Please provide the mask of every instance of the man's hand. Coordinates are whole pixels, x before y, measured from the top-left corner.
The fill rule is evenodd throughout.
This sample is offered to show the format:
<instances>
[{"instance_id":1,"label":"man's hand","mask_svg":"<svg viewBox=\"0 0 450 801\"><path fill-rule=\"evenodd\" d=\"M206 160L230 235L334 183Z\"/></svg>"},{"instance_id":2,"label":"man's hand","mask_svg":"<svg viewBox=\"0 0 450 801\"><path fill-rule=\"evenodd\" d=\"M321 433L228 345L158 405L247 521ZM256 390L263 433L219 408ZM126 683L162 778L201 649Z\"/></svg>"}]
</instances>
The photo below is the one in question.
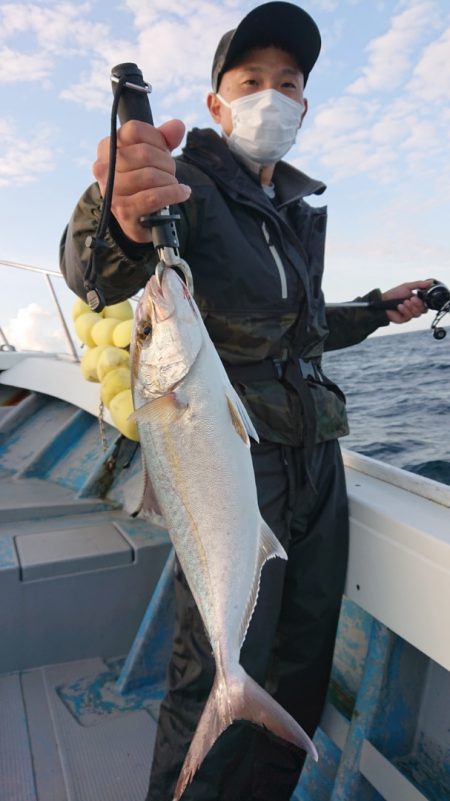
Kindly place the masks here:
<instances>
[{"instance_id":1,"label":"man's hand","mask_svg":"<svg viewBox=\"0 0 450 801\"><path fill-rule=\"evenodd\" d=\"M171 151L180 144L184 135L185 125L179 120L172 120L156 128L142 121L129 120L118 130L116 170L112 206L112 211L125 235L134 242L147 243L151 241L151 232L139 224L139 216L155 213L164 206L180 203L188 199L191 192L190 188L178 182L175 176L175 162L171 155ZM108 136L99 143L96 161L93 165L93 173L99 184L103 196L105 192L108 172L110 140Z\"/></svg>"},{"instance_id":2,"label":"man's hand","mask_svg":"<svg viewBox=\"0 0 450 801\"><path fill-rule=\"evenodd\" d=\"M433 279L405 283L382 293L381 300L389 300L399 298L405 298L405 301L399 305L395 311L386 311L387 316L390 321L398 324L407 322L413 318L417 318L426 312L427 308L417 295L412 294L414 290L425 289L432 285Z\"/></svg>"}]
</instances>

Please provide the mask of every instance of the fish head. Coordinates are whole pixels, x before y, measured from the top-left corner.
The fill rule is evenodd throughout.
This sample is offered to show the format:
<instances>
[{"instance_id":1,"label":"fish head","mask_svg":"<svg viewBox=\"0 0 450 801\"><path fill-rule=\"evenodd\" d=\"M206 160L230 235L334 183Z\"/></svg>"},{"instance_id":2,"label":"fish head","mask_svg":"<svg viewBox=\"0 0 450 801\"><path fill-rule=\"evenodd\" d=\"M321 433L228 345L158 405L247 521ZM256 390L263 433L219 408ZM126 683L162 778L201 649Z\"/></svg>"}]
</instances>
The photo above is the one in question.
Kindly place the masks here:
<instances>
[{"instance_id":1,"label":"fish head","mask_svg":"<svg viewBox=\"0 0 450 801\"><path fill-rule=\"evenodd\" d=\"M165 267L150 278L141 297L136 311L131 352L133 394L138 393L142 400L150 400L171 392L189 372L197 357L202 345L203 337L203 325L198 308L187 286L174 269L170 267Z\"/></svg>"}]
</instances>

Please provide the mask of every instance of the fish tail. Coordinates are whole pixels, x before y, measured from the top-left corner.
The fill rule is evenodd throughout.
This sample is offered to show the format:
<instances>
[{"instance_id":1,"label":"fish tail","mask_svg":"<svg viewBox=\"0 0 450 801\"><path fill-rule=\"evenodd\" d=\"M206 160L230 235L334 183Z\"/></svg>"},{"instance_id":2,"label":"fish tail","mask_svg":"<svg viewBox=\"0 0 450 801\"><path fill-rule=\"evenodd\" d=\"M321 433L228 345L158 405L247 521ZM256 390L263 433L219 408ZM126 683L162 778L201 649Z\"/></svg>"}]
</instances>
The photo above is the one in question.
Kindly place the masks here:
<instances>
[{"instance_id":1,"label":"fish tail","mask_svg":"<svg viewBox=\"0 0 450 801\"><path fill-rule=\"evenodd\" d=\"M214 684L199 722L181 771L175 790L173 801L179 800L209 751L222 732L236 720L246 720L258 724L310 754L316 762L318 757L315 745L294 718L287 712L259 685L239 666L231 679L217 672Z\"/></svg>"}]
</instances>

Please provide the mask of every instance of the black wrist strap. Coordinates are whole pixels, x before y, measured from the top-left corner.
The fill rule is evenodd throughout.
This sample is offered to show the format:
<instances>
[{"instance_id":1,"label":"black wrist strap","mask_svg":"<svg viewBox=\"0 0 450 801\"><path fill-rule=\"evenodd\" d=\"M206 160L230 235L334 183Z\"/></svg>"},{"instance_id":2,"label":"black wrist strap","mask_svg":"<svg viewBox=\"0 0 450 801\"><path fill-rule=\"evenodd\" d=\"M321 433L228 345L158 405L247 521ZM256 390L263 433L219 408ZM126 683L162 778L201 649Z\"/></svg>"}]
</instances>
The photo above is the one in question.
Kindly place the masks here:
<instances>
[{"instance_id":1,"label":"black wrist strap","mask_svg":"<svg viewBox=\"0 0 450 801\"><path fill-rule=\"evenodd\" d=\"M119 101L127 76L123 76L118 81L112 104L111 117L109 163L107 182L99 222L94 236L88 236L85 241L85 245L90 249L91 253L84 277L84 285L87 303L93 311L99 312L106 306L104 295L96 286L98 272L97 265L97 256L108 247L105 237L107 232L111 211L112 195L113 193L117 152L117 126L116 121Z\"/></svg>"}]
</instances>

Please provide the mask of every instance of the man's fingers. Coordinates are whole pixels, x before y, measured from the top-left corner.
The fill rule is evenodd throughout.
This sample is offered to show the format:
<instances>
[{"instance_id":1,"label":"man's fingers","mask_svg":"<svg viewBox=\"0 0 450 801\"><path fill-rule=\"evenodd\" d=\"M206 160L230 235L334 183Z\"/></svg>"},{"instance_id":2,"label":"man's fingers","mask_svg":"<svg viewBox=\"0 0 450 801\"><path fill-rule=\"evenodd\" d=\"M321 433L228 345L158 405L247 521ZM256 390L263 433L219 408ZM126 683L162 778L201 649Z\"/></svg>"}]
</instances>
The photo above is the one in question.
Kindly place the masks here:
<instances>
[{"instance_id":1,"label":"man's fingers","mask_svg":"<svg viewBox=\"0 0 450 801\"><path fill-rule=\"evenodd\" d=\"M102 160L98 159L92 166L92 171L94 176L99 184L101 190L102 196L105 190L108 174L108 163Z\"/></svg>"},{"instance_id":2,"label":"man's fingers","mask_svg":"<svg viewBox=\"0 0 450 801\"><path fill-rule=\"evenodd\" d=\"M167 150L167 144L163 136L155 126L136 120L129 120L120 127L117 132L117 144L118 148L141 143L145 143L159 148L163 150Z\"/></svg>"},{"instance_id":3,"label":"man's fingers","mask_svg":"<svg viewBox=\"0 0 450 801\"><path fill-rule=\"evenodd\" d=\"M123 228L130 226L139 231L139 217L156 212L165 206L178 204L187 200L191 193L190 187L175 182L173 185L147 189L135 193L131 195L119 196L116 195L113 200L112 209L114 214L120 221Z\"/></svg>"},{"instance_id":4,"label":"man's fingers","mask_svg":"<svg viewBox=\"0 0 450 801\"><path fill-rule=\"evenodd\" d=\"M427 308L421 299L415 296L408 301L404 304L409 314L413 317L418 317L427 311Z\"/></svg>"},{"instance_id":5,"label":"man's fingers","mask_svg":"<svg viewBox=\"0 0 450 801\"><path fill-rule=\"evenodd\" d=\"M147 186L158 186L175 182L175 174L176 168L175 163L169 152L145 143L140 143L119 148L117 152L116 163L115 190L120 194L130 194L134 191L139 191ZM92 171L103 190L107 180L109 165L109 161L101 156L93 165Z\"/></svg>"},{"instance_id":6,"label":"man's fingers","mask_svg":"<svg viewBox=\"0 0 450 801\"><path fill-rule=\"evenodd\" d=\"M120 148L117 153L116 164L116 173L123 173L149 167L154 168L173 176L175 175L176 168L174 160L168 151L160 149L145 143L139 143L134 145L130 145Z\"/></svg>"},{"instance_id":7,"label":"man's fingers","mask_svg":"<svg viewBox=\"0 0 450 801\"><path fill-rule=\"evenodd\" d=\"M176 177L163 170L153 167L147 167L131 171L117 172L115 178L114 193L117 197L121 196L134 195L148 189L158 190L163 187L171 186L178 183Z\"/></svg>"},{"instance_id":8,"label":"man's fingers","mask_svg":"<svg viewBox=\"0 0 450 801\"><path fill-rule=\"evenodd\" d=\"M403 285L412 291L416 289L425 289L432 285L434 279L425 279L427 280L422 280L407 282Z\"/></svg>"},{"instance_id":9,"label":"man's fingers","mask_svg":"<svg viewBox=\"0 0 450 801\"><path fill-rule=\"evenodd\" d=\"M98 143L97 150L97 160L107 160L109 157L110 137L105 137Z\"/></svg>"},{"instance_id":10,"label":"man's fingers","mask_svg":"<svg viewBox=\"0 0 450 801\"><path fill-rule=\"evenodd\" d=\"M170 151L173 150L181 144L185 133L185 124L180 120L174 119L159 125L159 130L165 140Z\"/></svg>"},{"instance_id":11,"label":"man's fingers","mask_svg":"<svg viewBox=\"0 0 450 801\"><path fill-rule=\"evenodd\" d=\"M411 298L406 300L399 304L396 310L388 311L387 314L389 321L396 323L402 323L407 322L413 318L418 318L428 310L418 296L412 296Z\"/></svg>"},{"instance_id":12,"label":"man's fingers","mask_svg":"<svg viewBox=\"0 0 450 801\"><path fill-rule=\"evenodd\" d=\"M158 128L144 122L135 120L130 120L120 127L117 133L117 143L119 148L129 145L144 143L163 150L172 150L180 144L184 135L185 127L183 122L175 119L166 122Z\"/></svg>"},{"instance_id":13,"label":"man's fingers","mask_svg":"<svg viewBox=\"0 0 450 801\"><path fill-rule=\"evenodd\" d=\"M180 143L184 135L184 124L178 120L172 120L163 124L160 129L140 121L130 120L118 130L115 178L111 209L126 236L137 242L149 242L149 233L139 225L139 218L146 214L151 214L166 206L181 203L187 200L191 193L190 188L177 182L175 164L170 151ZM93 173L99 184L101 193L104 194L108 175L110 142L108 137L99 142L97 160L93 166Z\"/></svg>"}]
</instances>

